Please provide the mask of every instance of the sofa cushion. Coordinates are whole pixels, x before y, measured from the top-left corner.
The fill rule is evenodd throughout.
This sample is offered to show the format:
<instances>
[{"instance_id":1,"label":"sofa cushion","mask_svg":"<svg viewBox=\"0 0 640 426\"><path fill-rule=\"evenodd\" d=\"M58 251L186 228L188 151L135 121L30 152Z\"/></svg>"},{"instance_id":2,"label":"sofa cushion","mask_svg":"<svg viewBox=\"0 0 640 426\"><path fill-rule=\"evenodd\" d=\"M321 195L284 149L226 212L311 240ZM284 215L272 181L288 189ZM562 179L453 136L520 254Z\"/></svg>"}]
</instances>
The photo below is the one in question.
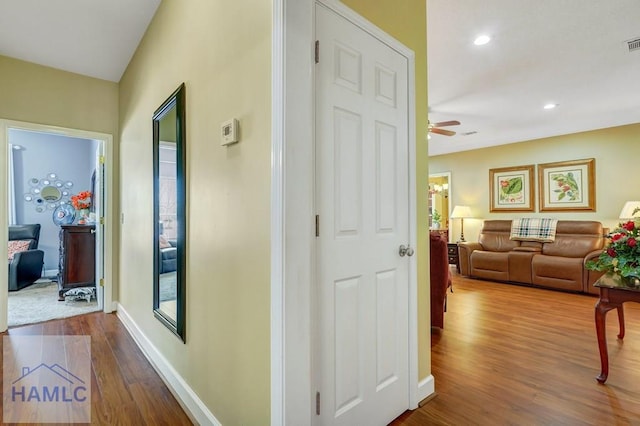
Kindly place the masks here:
<instances>
[{"instance_id":1,"label":"sofa cushion","mask_svg":"<svg viewBox=\"0 0 640 426\"><path fill-rule=\"evenodd\" d=\"M583 258L593 251L602 249L604 244L604 231L601 223L594 221L559 221L556 232L556 240L551 243L544 243L542 251L543 255L577 258Z\"/></svg>"},{"instance_id":2,"label":"sofa cushion","mask_svg":"<svg viewBox=\"0 0 640 426\"><path fill-rule=\"evenodd\" d=\"M583 262L583 258L539 255L535 255L532 260L532 278L533 284L556 289L575 291L583 291L583 277L584 271Z\"/></svg>"},{"instance_id":3,"label":"sofa cushion","mask_svg":"<svg viewBox=\"0 0 640 426\"><path fill-rule=\"evenodd\" d=\"M177 258L177 250L175 247L169 246L168 248L162 249L161 250L161 256L162 260L178 259Z\"/></svg>"},{"instance_id":4,"label":"sofa cushion","mask_svg":"<svg viewBox=\"0 0 640 426\"><path fill-rule=\"evenodd\" d=\"M495 252L508 252L521 245L519 241L510 240L511 224L511 220L491 220L484 223L481 234L479 236L478 242L482 245L484 250Z\"/></svg>"},{"instance_id":5,"label":"sofa cushion","mask_svg":"<svg viewBox=\"0 0 640 426\"><path fill-rule=\"evenodd\" d=\"M172 247L172 246L166 238L162 235L160 235L159 238L159 246L161 249L166 248Z\"/></svg>"},{"instance_id":6,"label":"sofa cushion","mask_svg":"<svg viewBox=\"0 0 640 426\"><path fill-rule=\"evenodd\" d=\"M508 263L509 252L495 252L480 250L474 250L470 257L470 262L472 266L471 275L475 277L496 280L501 280L506 281L509 279L508 272L509 268Z\"/></svg>"},{"instance_id":7,"label":"sofa cushion","mask_svg":"<svg viewBox=\"0 0 640 426\"><path fill-rule=\"evenodd\" d=\"M28 250L31 242L30 240L13 240L8 242L8 262L12 261L15 254L16 253Z\"/></svg>"}]
</instances>

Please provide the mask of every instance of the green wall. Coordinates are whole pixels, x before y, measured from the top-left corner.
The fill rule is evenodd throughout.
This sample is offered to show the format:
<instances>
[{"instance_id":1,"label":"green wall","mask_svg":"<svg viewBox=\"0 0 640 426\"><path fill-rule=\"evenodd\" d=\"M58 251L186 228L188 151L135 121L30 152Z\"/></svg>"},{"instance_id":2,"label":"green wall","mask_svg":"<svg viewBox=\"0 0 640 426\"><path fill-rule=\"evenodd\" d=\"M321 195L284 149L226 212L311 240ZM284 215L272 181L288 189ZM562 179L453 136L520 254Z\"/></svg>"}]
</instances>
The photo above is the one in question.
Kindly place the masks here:
<instances>
[{"instance_id":1,"label":"green wall","mask_svg":"<svg viewBox=\"0 0 640 426\"><path fill-rule=\"evenodd\" d=\"M637 160L640 156L640 124L624 126L547 138L451 154L429 157L430 173L451 171L453 199L451 205L461 204L471 206L475 219L465 219L465 240L476 241L483 219L510 219L516 217L551 217L560 219L593 220L601 221L606 227L615 227L618 222L618 216L626 200L640 200L640 192L634 180L637 168ZM595 212L538 212L538 194L536 178L536 211L532 213L489 213L489 169L505 167L584 159L595 158L596 208ZM459 220L452 220L454 240L458 238L460 229Z\"/></svg>"}]
</instances>

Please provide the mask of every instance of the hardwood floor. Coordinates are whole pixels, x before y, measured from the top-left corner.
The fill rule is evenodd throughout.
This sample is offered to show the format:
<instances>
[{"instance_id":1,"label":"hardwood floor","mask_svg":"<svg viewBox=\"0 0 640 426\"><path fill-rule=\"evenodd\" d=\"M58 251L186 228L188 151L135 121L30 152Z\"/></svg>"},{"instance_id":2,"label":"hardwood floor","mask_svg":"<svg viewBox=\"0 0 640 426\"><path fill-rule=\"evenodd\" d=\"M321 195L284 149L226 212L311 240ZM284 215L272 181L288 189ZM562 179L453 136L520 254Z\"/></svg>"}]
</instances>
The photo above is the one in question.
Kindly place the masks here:
<instances>
[{"instance_id":1,"label":"hardwood floor","mask_svg":"<svg viewBox=\"0 0 640 426\"><path fill-rule=\"evenodd\" d=\"M640 425L640 304L625 303L626 335L623 341L617 340L618 325L615 310L607 314L607 335L610 363L609 379L604 385L597 384L595 377L601 372L594 321L595 297L468 279L457 275L452 268L454 293L449 293L444 330L432 329L432 373L435 379L436 396L416 411L406 413L394 421L393 425Z\"/></svg>"},{"instance_id":2,"label":"hardwood floor","mask_svg":"<svg viewBox=\"0 0 640 426\"><path fill-rule=\"evenodd\" d=\"M436 395L419 409L403 414L392 425L640 425L640 304L625 303L626 335L624 341L617 341L617 322L615 312L607 314L607 335L610 359L609 379L604 386L594 380L600 368L594 322L595 297L468 279L454 275L454 293L448 295L448 311L445 315L445 329L432 329L432 373L435 378ZM116 316L111 314L95 313L11 329L4 335L91 335L92 392L91 417L93 425L191 425L188 417L140 351Z\"/></svg>"},{"instance_id":3,"label":"hardwood floor","mask_svg":"<svg viewBox=\"0 0 640 426\"><path fill-rule=\"evenodd\" d=\"M85 315L27 326L9 329L3 336L33 335L37 336L60 335L87 335L91 337L91 424L100 425L186 425L192 424L183 410L134 342L122 324L114 314L93 313Z\"/></svg>"}]
</instances>

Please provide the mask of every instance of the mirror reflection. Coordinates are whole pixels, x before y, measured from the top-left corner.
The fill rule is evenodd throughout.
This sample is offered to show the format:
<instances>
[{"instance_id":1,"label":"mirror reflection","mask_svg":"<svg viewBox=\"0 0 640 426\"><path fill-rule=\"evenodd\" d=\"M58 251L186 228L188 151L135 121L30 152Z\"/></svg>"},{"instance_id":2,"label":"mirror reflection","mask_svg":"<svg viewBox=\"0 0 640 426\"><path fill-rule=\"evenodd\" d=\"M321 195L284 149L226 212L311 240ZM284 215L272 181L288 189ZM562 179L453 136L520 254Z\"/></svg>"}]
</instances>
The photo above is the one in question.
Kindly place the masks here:
<instances>
[{"instance_id":1,"label":"mirror reflection","mask_svg":"<svg viewBox=\"0 0 640 426\"><path fill-rule=\"evenodd\" d=\"M451 175L449 171L445 173L435 173L429 175L428 213L429 230L440 232L449 242L449 230L451 190L450 181L451 183Z\"/></svg>"},{"instance_id":2,"label":"mirror reflection","mask_svg":"<svg viewBox=\"0 0 640 426\"><path fill-rule=\"evenodd\" d=\"M60 199L62 195L59 189L53 186L47 186L41 189L41 196L44 200L48 201L52 201L54 202L60 200Z\"/></svg>"},{"instance_id":3,"label":"mirror reflection","mask_svg":"<svg viewBox=\"0 0 640 426\"><path fill-rule=\"evenodd\" d=\"M155 112L153 120L154 140L154 215L155 256L154 287L154 315L184 341L185 295L184 273L185 257L184 245L185 235L185 213L184 160L185 144L184 129L184 84Z\"/></svg>"}]
</instances>

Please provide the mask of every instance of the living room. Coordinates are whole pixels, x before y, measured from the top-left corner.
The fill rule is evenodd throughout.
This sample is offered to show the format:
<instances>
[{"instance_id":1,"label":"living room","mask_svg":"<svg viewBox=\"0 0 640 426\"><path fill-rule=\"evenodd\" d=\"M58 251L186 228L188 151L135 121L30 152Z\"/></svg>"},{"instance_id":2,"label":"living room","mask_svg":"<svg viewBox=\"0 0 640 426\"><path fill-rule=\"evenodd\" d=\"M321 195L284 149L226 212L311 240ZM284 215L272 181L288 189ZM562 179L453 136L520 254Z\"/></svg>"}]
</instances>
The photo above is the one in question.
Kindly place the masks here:
<instances>
[{"instance_id":1,"label":"living room","mask_svg":"<svg viewBox=\"0 0 640 426\"><path fill-rule=\"evenodd\" d=\"M587 8L579 8L577 3L542 2L526 15L520 6L508 1L494 1L486 3L431 1L427 3L429 111L429 123L456 121L429 134L429 174L451 173L449 212L457 205L469 206L472 217L464 219L464 233L467 240L476 240L484 219L508 219L524 217L550 217L558 219L595 220L612 229L618 224L620 211L626 202L640 198L634 186L622 184L626 171L635 170L634 159L640 151L638 136L640 132L637 102L640 85L634 76L640 72L640 52L632 41L640 38L636 25L638 10L630 1L608 4L592 4ZM541 202L548 191L540 181L539 165L594 159L595 169L593 176L584 176L593 180L591 205L580 208L550 208ZM495 209L489 182L491 170L534 166L526 189L533 199L533 205L523 208ZM458 241L460 234L461 219L449 219L449 241ZM455 132L453 136L443 135L439 130ZM473 40L480 35L488 36L486 40Z\"/></svg>"}]
</instances>

